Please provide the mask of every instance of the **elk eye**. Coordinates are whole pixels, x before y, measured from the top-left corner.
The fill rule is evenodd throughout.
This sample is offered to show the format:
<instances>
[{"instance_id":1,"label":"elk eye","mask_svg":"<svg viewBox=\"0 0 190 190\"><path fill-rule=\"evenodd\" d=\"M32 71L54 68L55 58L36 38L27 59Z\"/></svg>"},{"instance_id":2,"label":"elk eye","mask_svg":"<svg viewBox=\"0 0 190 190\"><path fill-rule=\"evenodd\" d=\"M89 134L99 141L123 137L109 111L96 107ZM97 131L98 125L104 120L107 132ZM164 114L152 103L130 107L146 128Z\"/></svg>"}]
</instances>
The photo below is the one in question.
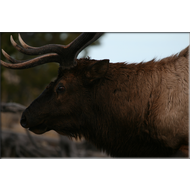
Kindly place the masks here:
<instances>
[{"instance_id":1,"label":"elk eye","mask_svg":"<svg viewBox=\"0 0 190 190\"><path fill-rule=\"evenodd\" d=\"M64 86L58 86L57 91L56 89L57 93L63 92L65 89L65 87Z\"/></svg>"}]
</instances>

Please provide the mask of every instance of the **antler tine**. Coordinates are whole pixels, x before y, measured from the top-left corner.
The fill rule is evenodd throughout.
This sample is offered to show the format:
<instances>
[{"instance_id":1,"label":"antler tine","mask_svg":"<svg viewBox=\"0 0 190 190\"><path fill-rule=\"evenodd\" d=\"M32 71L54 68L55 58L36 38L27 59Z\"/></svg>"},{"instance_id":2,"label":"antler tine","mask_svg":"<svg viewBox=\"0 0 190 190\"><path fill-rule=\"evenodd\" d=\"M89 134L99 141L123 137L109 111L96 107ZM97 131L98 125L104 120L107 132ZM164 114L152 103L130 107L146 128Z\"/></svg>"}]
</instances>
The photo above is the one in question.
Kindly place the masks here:
<instances>
[{"instance_id":1,"label":"antler tine","mask_svg":"<svg viewBox=\"0 0 190 190\"><path fill-rule=\"evenodd\" d=\"M5 57L12 63L20 63L22 61L19 61L13 58L2 49L2 52Z\"/></svg>"},{"instance_id":2,"label":"antler tine","mask_svg":"<svg viewBox=\"0 0 190 190\"><path fill-rule=\"evenodd\" d=\"M31 49L32 47L25 43L22 38L19 32L18 37L19 41L22 46L23 47L27 49Z\"/></svg>"},{"instance_id":3,"label":"antler tine","mask_svg":"<svg viewBox=\"0 0 190 190\"><path fill-rule=\"evenodd\" d=\"M78 54L86 47L91 44L99 38L103 33L82 33L81 35L72 42L69 45L69 49L74 55L75 53L75 57L77 57Z\"/></svg>"},{"instance_id":4,"label":"antler tine","mask_svg":"<svg viewBox=\"0 0 190 190\"><path fill-rule=\"evenodd\" d=\"M49 53L56 53L61 54L63 50L66 46L55 44L50 44L39 47L33 47L26 44L23 40L20 35L18 35L19 41L20 42L22 46L18 45L14 40L12 36L12 34L10 38L10 39L13 46L19 51L25 54L30 55L39 55Z\"/></svg>"},{"instance_id":5,"label":"antler tine","mask_svg":"<svg viewBox=\"0 0 190 190\"><path fill-rule=\"evenodd\" d=\"M70 47L70 49L73 48L73 52L75 48L75 52L76 50L78 54L79 53L86 47L91 44L99 38L103 33L99 32L101 33L83 33L77 38L72 42L68 45L72 46L73 43L73 47Z\"/></svg>"},{"instance_id":6,"label":"antler tine","mask_svg":"<svg viewBox=\"0 0 190 190\"><path fill-rule=\"evenodd\" d=\"M4 62L5 61L0 60L1 65L2 65L7 68L14 69L23 69L30 68L40 65L50 62L59 62L57 63L61 62L61 59L59 55L55 53L48 54L41 56L38 57L27 61L22 62L14 59L11 57L5 52L3 54L5 53L6 54L9 56L9 60L14 63L15 63L17 64L12 64ZM7 56L6 57L7 59Z\"/></svg>"}]
</instances>

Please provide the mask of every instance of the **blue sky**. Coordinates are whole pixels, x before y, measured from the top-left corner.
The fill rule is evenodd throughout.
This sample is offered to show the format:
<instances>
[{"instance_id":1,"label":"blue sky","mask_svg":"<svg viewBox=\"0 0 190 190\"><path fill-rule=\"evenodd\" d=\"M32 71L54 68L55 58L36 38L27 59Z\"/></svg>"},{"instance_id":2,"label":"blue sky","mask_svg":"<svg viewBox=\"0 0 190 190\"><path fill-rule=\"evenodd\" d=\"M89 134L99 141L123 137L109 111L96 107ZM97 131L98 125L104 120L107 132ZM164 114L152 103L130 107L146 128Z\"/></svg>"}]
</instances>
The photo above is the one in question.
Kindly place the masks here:
<instances>
[{"instance_id":1,"label":"blue sky","mask_svg":"<svg viewBox=\"0 0 190 190\"><path fill-rule=\"evenodd\" d=\"M189 33L106 33L100 38L101 42L101 45L96 47L91 46L89 49L88 56L92 59L98 59L96 60L105 59L109 59L112 63L119 62L126 62L130 63L135 62L148 61L154 58L159 59L175 54L179 52L183 49L189 45Z\"/></svg>"}]
</instances>

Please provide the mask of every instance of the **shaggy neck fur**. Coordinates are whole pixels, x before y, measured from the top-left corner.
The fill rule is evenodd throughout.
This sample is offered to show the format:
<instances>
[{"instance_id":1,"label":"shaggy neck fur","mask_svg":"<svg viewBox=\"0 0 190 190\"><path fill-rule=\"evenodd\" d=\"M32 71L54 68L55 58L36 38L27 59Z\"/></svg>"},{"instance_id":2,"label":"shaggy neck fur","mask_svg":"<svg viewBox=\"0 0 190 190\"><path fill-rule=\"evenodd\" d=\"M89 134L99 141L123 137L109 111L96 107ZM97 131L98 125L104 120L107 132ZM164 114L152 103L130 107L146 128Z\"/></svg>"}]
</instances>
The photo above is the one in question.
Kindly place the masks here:
<instances>
[{"instance_id":1,"label":"shaggy neck fur","mask_svg":"<svg viewBox=\"0 0 190 190\"><path fill-rule=\"evenodd\" d=\"M112 64L110 63L108 71L104 79L100 80L97 85L94 86L90 96L95 100L91 107L94 114L94 120L89 122L83 133L86 139L92 142L98 147L112 156L135 157L139 156L143 157L159 157L172 156L182 143L182 137L188 131L188 114L187 94L188 84L187 80L188 74L188 47L179 54L172 56L156 62L153 60L147 63L133 64L128 65L123 63ZM175 109L178 109L175 114L174 115ZM182 104L184 107L180 108ZM181 117L178 122L177 119ZM176 116L177 113L179 117ZM182 124L180 128L180 123Z\"/></svg>"}]
</instances>

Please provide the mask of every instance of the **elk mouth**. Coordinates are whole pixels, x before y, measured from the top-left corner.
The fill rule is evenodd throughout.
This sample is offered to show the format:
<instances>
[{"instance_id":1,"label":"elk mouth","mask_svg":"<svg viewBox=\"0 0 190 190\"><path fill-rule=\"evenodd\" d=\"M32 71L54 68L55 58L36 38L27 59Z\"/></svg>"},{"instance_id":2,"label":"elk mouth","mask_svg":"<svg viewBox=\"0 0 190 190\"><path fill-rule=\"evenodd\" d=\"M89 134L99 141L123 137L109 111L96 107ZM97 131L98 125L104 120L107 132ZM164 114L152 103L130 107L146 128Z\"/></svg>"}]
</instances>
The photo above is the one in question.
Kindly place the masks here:
<instances>
[{"instance_id":1,"label":"elk mouth","mask_svg":"<svg viewBox=\"0 0 190 190\"><path fill-rule=\"evenodd\" d=\"M28 129L34 133L37 134L41 134L45 133L45 132L50 130L49 128L48 130L47 124L46 126L43 122L37 125L29 126L23 126L22 124L23 127Z\"/></svg>"},{"instance_id":2,"label":"elk mouth","mask_svg":"<svg viewBox=\"0 0 190 190\"><path fill-rule=\"evenodd\" d=\"M38 124L40 125L31 126L33 127L28 127L29 130L36 134L42 134L46 132L52 130L50 129L49 129L47 125L42 122L43 123Z\"/></svg>"},{"instance_id":3,"label":"elk mouth","mask_svg":"<svg viewBox=\"0 0 190 190\"><path fill-rule=\"evenodd\" d=\"M42 123L41 124L34 126L28 128L28 129L36 134L42 134L50 130L49 128L48 130L48 127Z\"/></svg>"}]
</instances>

